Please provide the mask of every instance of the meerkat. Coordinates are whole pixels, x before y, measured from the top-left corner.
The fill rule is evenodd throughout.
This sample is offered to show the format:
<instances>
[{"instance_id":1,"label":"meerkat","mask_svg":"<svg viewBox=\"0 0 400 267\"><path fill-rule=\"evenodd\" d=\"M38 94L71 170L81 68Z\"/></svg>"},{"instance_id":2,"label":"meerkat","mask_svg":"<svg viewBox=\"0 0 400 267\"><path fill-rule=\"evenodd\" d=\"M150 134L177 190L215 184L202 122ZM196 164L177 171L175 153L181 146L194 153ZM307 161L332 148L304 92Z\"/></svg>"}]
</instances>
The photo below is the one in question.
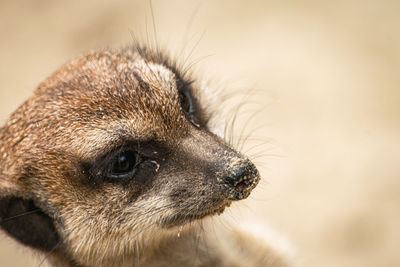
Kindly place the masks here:
<instances>
[{"instance_id":1,"label":"meerkat","mask_svg":"<svg viewBox=\"0 0 400 267\"><path fill-rule=\"evenodd\" d=\"M15 111L0 130L0 225L3 231L20 243L42 253L51 266L79 267L115 266L290 266L290 261L282 251L235 226L216 225L206 219L219 214L234 201L245 199L260 180L259 172L249 158L234 149L220 137L210 131L208 124L211 116L202 98L202 88L163 54L138 46L117 50L110 49L88 53L65 65L40 84L32 96Z\"/></svg>"}]
</instances>

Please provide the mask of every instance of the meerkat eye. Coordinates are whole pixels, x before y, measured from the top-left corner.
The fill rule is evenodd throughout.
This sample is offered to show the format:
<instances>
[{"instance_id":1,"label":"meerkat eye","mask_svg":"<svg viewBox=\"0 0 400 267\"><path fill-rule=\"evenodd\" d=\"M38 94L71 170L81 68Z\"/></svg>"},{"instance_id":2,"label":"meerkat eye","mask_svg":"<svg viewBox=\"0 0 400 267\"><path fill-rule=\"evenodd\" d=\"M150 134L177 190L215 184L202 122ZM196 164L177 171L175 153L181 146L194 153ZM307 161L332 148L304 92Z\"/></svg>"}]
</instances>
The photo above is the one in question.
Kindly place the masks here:
<instances>
[{"instance_id":1,"label":"meerkat eye","mask_svg":"<svg viewBox=\"0 0 400 267\"><path fill-rule=\"evenodd\" d=\"M179 98L181 105L181 106L183 110L186 114L191 114L193 112L192 101L191 96L186 92L180 91L179 94Z\"/></svg>"},{"instance_id":2,"label":"meerkat eye","mask_svg":"<svg viewBox=\"0 0 400 267\"><path fill-rule=\"evenodd\" d=\"M136 168L140 162L140 157L137 152L130 150L126 151L124 151L117 154L114 158L112 164L111 171L109 176L113 178L122 177L129 175L131 175L135 172Z\"/></svg>"},{"instance_id":3,"label":"meerkat eye","mask_svg":"<svg viewBox=\"0 0 400 267\"><path fill-rule=\"evenodd\" d=\"M200 123L199 120L196 115L194 101L192 97L188 91L179 91L179 98L183 112L184 112L188 120L193 124L198 127L200 127Z\"/></svg>"}]
</instances>

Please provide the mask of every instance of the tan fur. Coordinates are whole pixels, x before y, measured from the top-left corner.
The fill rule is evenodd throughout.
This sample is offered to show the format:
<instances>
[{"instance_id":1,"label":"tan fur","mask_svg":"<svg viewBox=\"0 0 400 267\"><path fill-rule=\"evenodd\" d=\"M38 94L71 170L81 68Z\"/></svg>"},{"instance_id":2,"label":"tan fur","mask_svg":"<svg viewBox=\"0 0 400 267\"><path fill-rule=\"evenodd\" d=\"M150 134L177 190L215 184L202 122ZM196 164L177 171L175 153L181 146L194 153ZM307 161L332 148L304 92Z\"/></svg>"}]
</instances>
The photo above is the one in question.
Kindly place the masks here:
<instances>
[{"instance_id":1,"label":"tan fur","mask_svg":"<svg viewBox=\"0 0 400 267\"><path fill-rule=\"evenodd\" d=\"M32 97L12 115L0 132L0 196L4 198L16 197L30 200L50 217L61 240L50 253L49 259L55 266L116 266L134 263L138 266L288 266L287 259L271 247L235 228L230 230L202 223L204 217L221 213L234 200L246 198L259 180L258 172L246 157L233 149L220 138L209 132L206 123L212 114L206 114L206 104L202 105L201 93L192 92L198 103L199 123L183 113L178 93L178 79L184 79L169 61L159 55L136 49L128 49L120 51L108 50L90 53L64 66L41 84ZM170 152L161 158L157 150L145 153L152 153L146 167L155 178L141 183L132 178L127 185L104 181L102 172L88 174L84 164L92 164L118 144L122 146L130 140L137 140L138 150L142 143L151 140L168 148ZM245 189L229 187L225 180L236 175L238 169L252 169L240 180ZM210 178L208 165L216 169Z\"/></svg>"}]
</instances>

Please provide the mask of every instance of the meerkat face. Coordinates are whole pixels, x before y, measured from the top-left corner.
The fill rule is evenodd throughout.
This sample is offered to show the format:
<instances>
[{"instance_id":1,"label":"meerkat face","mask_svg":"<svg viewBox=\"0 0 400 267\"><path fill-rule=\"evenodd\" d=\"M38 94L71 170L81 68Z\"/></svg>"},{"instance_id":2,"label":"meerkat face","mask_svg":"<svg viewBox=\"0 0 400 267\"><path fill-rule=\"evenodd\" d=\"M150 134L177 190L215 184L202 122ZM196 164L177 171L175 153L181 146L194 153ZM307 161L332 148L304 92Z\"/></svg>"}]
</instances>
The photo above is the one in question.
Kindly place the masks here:
<instances>
[{"instance_id":1,"label":"meerkat face","mask_svg":"<svg viewBox=\"0 0 400 267\"><path fill-rule=\"evenodd\" d=\"M202 105L194 84L183 77L169 61L141 50L129 49L121 51L105 51L88 54L64 66L39 86L32 97L14 113L0 132L0 217L3 229L22 243L44 251L56 250L72 259L77 263L84 265L130 254L137 247L158 238L163 230L185 225L206 216L221 213L232 201L246 198L259 180L258 170L246 157L233 149L219 137L208 130ZM8 221L7 219L22 213L26 215Z\"/></svg>"}]
</instances>

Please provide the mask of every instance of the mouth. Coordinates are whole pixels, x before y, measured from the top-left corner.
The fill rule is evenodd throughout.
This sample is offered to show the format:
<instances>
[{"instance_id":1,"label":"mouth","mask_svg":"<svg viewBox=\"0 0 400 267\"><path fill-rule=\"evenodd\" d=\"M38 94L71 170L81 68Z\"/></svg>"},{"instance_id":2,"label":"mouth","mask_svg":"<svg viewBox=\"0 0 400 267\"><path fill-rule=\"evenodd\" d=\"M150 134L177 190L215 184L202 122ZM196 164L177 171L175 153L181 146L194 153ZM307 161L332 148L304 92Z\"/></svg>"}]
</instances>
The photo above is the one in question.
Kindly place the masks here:
<instances>
[{"instance_id":1,"label":"mouth","mask_svg":"<svg viewBox=\"0 0 400 267\"><path fill-rule=\"evenodd\" d=\"M195 212L190 212L185 214L182 211L173 216L170 217L165 220L163 224L165 228L172 228L178 226L182 226L189 223L203 219L209 216L218 215L222 214L226 208L230 206L232 202L231 200L224 200L218 205L212 208L202 210Z\"/></svg>"}]
</instances>

